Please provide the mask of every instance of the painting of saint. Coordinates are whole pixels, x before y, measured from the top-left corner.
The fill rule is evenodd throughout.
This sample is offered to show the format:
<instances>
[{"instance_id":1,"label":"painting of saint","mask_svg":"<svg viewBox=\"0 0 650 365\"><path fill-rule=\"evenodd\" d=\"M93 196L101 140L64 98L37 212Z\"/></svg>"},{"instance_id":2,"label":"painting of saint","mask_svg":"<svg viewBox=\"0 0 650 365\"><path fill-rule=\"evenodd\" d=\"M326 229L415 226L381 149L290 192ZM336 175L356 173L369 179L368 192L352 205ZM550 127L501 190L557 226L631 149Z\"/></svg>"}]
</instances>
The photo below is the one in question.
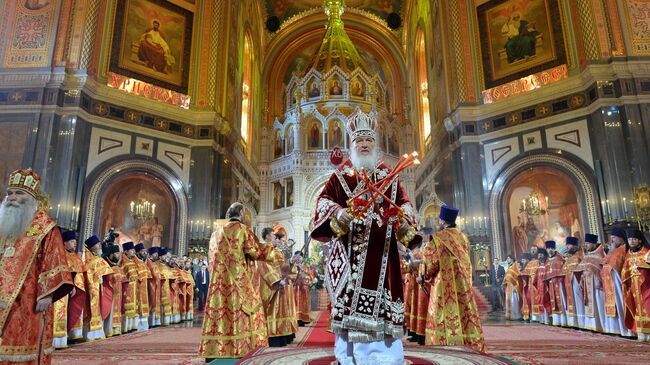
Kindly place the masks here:
<instances>
[{"instance_id":1,"label":"painting of saint","mask_svg":"<svg viewBox=\"0 0 650 365\"><path fill-rule=\"evenodd\" d=\"M191 11L167 2L157 2L149 0L118 0L113 35L113 49L110 60L110 71L154 84L165 88L187 94L187 83L189 72L189 61L193 15Z\"/></svg>"},{"instance_id":2,"label":"painting of saint","mask_svg":"<svg viewBox=\"0 0 650 365\"><path fill-rule=\"evenodd\" d=\"M286 205L288 207L293 206L294 199L293 192L293 181L291 178L286 180L286 196L287 194Z\"/></svg>"},{"instance_id":3,"label":"painting of saint","mask_svg":"<svg viewBox=\"0 0 650 365\"><path fill-rule=\"evenodd\" d=\"M283 140L282 138L279 130L276 130L274 144L274 158L278 158L282 156L283 154Z\"/></svg>"},{"instance_id":4,"label":"painting of saint","mask_svg":"<svg viewBox=\"0 0 650 365\"><path fill-rule=\"evenodd\" d=\"M335 121L330 121L329 125L328 134L328 149L330 149L337 146L343 148L343 132L341 127L339 121L333 120Z\"/></svg>"},{"instance_id":5,"label":"painting of saint","mask_svg":"<svg viewBox=\"0 0 650 365\"><path fill-rule=\"evenodd\" d=\"M512 229L512 236L514 252L517 257L526 252L528 248L528 238L526 233L526 229L525 225L520 216L517 216L517 223Z\"/></svg>"},{"instance_id":6,"label":"painting of saint","mask_svg":"<svg viewBox=\"0 0 650 365\"><path fill-rule=\"evenodd\" d=\"M284 207L284 206L283 188L280 182L274 182L273 185L273 209L280 209Z\"/></svg>"},{"instance_id":7,"label":"painting of saint","mask_svg":"<svg viewBox=\"0 0 650 365\"><path fill-rule=\"evenodd\" d=\"M287 129L285 133L286 145L286 154L290 154L293 152L294 148L294 126L290 125Z\"/></svg>"},{"instance_id":8,"label":"painting of saint","mask_svg":"<svg viewBox=\"0 0 650 365\"><path fill-rule=\"evenodd\" d=\"M317 82L315 81L313 81L309 89L308 95L311 99L312 98L320 96L320 90Z\"/></svg>"},{"instance_id":9,"label":"painting of saint","mask_svg":"<svg viewBox=\"0 0 650 365\"><path fill-rule=\"evenodd\" d=\"M558 0L509 0L505 1L492 1L479 6L478 13L480 33L485 35L481 40L481 47L483 51L484 71L488 88L556 66L566 62L563 37L558 4Z\"/></svg>"},{"instance_id":10,"label":"painting of saint","mask_svg":"<svg viewBox=\"0 0 650 365\"><path fill-rule=\"evenodd\" d=\"M388 139L388 152L391 154L395 155L399 155L399 143L397 135L397 131L394 131L390 136Z\"/></svg>"},{"instance_id":11,"label":"painting of saint","mask_svg":"<svg viewBox=\"0 0 650 365\"><path fill-rule=\"evenodd\" d=\"M321 145L322 139L321 130L318 122L314 122L311 126L309 132L309 139L308 144L309 148L313 149L317 149L321 148L322 143Z\"/></svg>"},{"instance_id":12,"label":"painting of saint","mask_svg":"<svg viewBox=\"0 0 650 365\"><path fill-rule=\"evenodd\" d=\"M334 79L331 81L330 92L329 90L330 95L342 95L342 89L340 83L338 79Z\"/></svg>"},{"instance_id":13,"label":"painting of saint","mask_svg":"<svg viewBox=\"0 0 650 365\"><path fill-rule=\"evenodd\" d=\"M354 79L351 86L351 94L354 96L359 97L363 97L365 96L365 92L361 82L360 83L359 79Z\"/></svg>"}]
</instances>

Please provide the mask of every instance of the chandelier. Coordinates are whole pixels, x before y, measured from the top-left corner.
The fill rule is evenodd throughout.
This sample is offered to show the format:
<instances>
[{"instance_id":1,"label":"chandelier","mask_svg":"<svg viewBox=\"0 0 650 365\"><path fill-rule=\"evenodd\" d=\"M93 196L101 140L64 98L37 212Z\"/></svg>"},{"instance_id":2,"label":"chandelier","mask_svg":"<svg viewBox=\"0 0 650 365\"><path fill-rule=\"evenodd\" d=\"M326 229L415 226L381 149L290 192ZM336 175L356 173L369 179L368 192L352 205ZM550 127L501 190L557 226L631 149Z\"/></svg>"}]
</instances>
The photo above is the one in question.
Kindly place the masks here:
<instances>
[{"instance_id":1,"label":"chandelier","mask_svg":"<svg viewBox=\"0 0 650 365\"><path fill-rule=\"evenodd\" d=\"M143 198L139 198L136 202L132 201L130 204L130 211L132 216L134 220L144 221L153 218L155 215L156 204L153 204L147 200Z\"/></svg>"},{"instance_id":2,"label":"chandelier","mask_svg":"<svg viewBox=\"0 0 650 365\"><path fill-rule=\"evenodd\" d=\"M538 193L532 192L527 198L523 199L519 210L529 216L537 216L545 214L548 208L548 196L544 197L544 203L540 200L541 196Z\"/></svg>"}]
</instances>

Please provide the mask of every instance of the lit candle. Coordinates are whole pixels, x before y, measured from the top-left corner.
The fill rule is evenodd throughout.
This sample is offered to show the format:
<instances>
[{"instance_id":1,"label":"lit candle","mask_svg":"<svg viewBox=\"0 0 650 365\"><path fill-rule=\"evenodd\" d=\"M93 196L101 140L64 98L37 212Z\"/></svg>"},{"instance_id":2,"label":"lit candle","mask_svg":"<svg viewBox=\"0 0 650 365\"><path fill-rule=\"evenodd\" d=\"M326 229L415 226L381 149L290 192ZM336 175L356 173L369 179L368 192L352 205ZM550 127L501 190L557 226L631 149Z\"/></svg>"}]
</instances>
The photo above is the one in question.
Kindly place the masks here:
<instances>
[{"instance_id":1,"label":"lit candle","mask_svg":"<svg viewBox=\"0 0 650 365\"><path fill-rule=\"evenodd\" d=\"M56 216L55 219L58 220L59 216L60 204L57 204Z\"/></svg>"},{"instance_id":2,"label":"lit candle","mask_svg":"<svg viewBox=\"0 0 650 365\"><path fill-rule=\"evenodd\" d=\"M486 230L487 232L487 217L483 217L485 227L484 227Z\"/></svg>"},{"instance_id":3,"label":"lit candle","mask_svg":"<svg viewBox=\"0 0 650 365\"><path fill-rule=\"evenodd\" d=\"M76 207L74 206L73 205L71 216L71 222L75 221L74 220L74 215Z\"/></svg>"},{"instance_id":4,"label":"lit candle","mask_svg":"<svg viewBox=\"0 0 650 365\"><path fill-rule=\"evenodd\" d=\"M201 236L202 238L205 237L205 221L203 221L201 222L202 226L202 232Z\"/></svg>"},{"instance_id":5,"label":"lit candle","mask_svg":"<svg viewBox=\"0 0 650 365\"><path fill-rule=\"evenodd\" d=\"M189 231L190 235L190 239L193 239L193 220L190 220L190 233Z\"/></svg>"},{"instance_id":6,"label":"lit candle","mask_svg":"<svg viewBox=\"0 0 650 365\"><path fill-rule=\"evenodd\" d=\"M130 203L130 212L133 213L134 211L135 204L132 200Z\"/></svg>"},{"instance_id":7,"label":"lit candle","mask_svg":"<svg viewBox=\"0 0 650 365\"><path fill-rule=\"evenodd\" d=\"M608 218L611 222L611 213L610 209L609 200L606 200L606 203L607 209Z\"/></svg>"},{"instance_id":8,"label":"lit candle","mask_svg":"<svg viewBox=\"0 0 650 365\"><path fill-rule=\"evenodd\" d=\"M547 211L549 206L549 201L548 196L545 196L546 208Z\"/></svg>"},{"instance_id":9,"label":"lit candle","mask_svg":"<svg viewBox=\"0 0 650 365\"><path fill-rule=\"evenodd\" d=\"M476 217L473 217L473 228L475 231L476 227Z\"/></svg>"},{"instance_id":10,"label":"lit candle","mask_svg":"<svg viewBox=\"0 0 650 365\"><path fill-rule=\"evenodd\" d=\"M152 215L156 216L155 215L155 212L156 204L152 204Z\"/></svg>"},{"instance_id":11,"label":"lit candle","mask_svg":"<svg viewBox=\"0 0 650 365\"><path fill-rule=\"evenodd\" d=\"M526 200L524 199L522 199L523 209L523 211L526 211Z\"/></svg>"},{"instance_id":12,"label":"lit candle","mask_svg":"<svg viewBox=\"0 0 650 365\"><path fill-rule=\"evenodd\" d=\"M627 219L627 215L628 211L627 210L626 199L627 198L623 197L623 201L624 209L625 216Z\"/></svg>"}]
</instances>

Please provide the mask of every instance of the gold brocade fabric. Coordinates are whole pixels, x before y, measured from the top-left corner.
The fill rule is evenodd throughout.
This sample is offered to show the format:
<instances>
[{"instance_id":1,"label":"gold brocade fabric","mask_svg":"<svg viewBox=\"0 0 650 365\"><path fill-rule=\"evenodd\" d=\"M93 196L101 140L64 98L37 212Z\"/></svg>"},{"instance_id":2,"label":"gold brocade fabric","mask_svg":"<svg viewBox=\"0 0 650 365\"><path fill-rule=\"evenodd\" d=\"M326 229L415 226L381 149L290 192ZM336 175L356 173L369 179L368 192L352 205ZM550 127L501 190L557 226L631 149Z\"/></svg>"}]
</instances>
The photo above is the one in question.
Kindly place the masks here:
<instances>
[{"instance_id":1,"label":"gold brocade fabric","mask_svg":"<svg viewBox=\"0 0 650 365\"><path fill-rule=\"evenodd\" d=\"M147 260L146 264L151 276L148 280L148 289L150 310L156 320L160 319L161 303L161 274L160 269L158 263L154 263L152 260Z\"/></svg>"},{"instance_id":2,"label":"gold brocade fabric","mask_svg":"<svg viewBox=\"0 0 650 365\"><path fill-rule=\"evenodd\" d=\"M621 273L625 311L624 317L626 326L634 332L645 335L646 339L650 334L650 266L647 262L650 253L650 249L643 247L637 252L627 251Z\"/></svg>"},{"instance_id":3,"label":"gold brocade fabric","mask_svg":"<svg viewBox=\"0 0 650 365\"><path fill-rule=\"evenodd\" d=\"M245 225L237 221L232 221L225 225L217 240L209 286L203 324L199 357L210 358L241 358L257 347L264 347L268 345L266 325L259 291L253 284L252 273L247 264L247 258L258 259L260 252L258 242Z\"/></svg>"},{"instance_id":4,"label":"gold brocade fabric","mask_svg":"<svg viewBox=\"0 0 650 365\"><path fill-rule=\"evenodd\" d=\"M116 265L110 267L113 271L113 274L110 279L110 284L113 289L113 301L112 332L105 334L108 336L118 335L122 333L123 307L123 296L122 294L129 285L129 281L121 267Z\"/></svg>"},{"instance_id":5,"label":"gold brocade fabric","mask_svg":"<svg viewBox=\"0 0 650 365\"><path fill-rule=\"evenodd\" d=\"M72 329L82 329L82 324L81 317L79 312L79 318L69 319L68 311L69 296L64 296L58 301L54 303L54 337L64 337L68 336L68 326ZM85 291L85 275L86 269L84 263L76 252L66 252L66 260L73 279L74 286L76 291ZM68 322L73 322L69 324Z\"/></svg>"},{"instance_id":6,"label":"gold brocade fabric","mask_svg":"<svg viewBox=\"0 0 650 365\"><path fill-rule=\"evenodd\" d=\"M309 265L303 265L299 271L299 274L295 283L295 290L296 296L295 296L297 315L297 319L306 322L311 322L310 314L311 310L311 304L309 286L314 279L315 273Z\"/></svg>"},{"instance_id":7,"label":"gold brocade fabric","mask_svg":"<svg viewBox=\"0 0 650 365\"><path fill-rule=\"evenodd\" d=\"M577 254L566 257L565 263L563 267L565 274L564 281L564 285L566 293L566 307L568 315L575 315L575 305L573 301L573 282L574 273L575 269L581 260L581 256Z\"/></svg>"},{"instance_id":8,"label":"gold brocade fabric","mask_svg":"<svg viewBox=\"0 0 650 365\"><path fill-rule=\"evenodd\" d=\"M536 273L540 263L538 259L532 259L520 273L520 277L522 285L522 306L521 311L523 320L527 320L531 318L533 303L536 296L536 292L534 284L536 277Z\"/></svg>"},{"instance_id":9,"label":"gold brocade fabric","mask_svg":"<svg viewBox=\"0 0 650 365\"><path fill-rule=\"evenodd\" d=\"M564 262L564 258L560 253L556 253L554 257L547 260L544 280L548 289L550 303L551 313L556 314L563 314L565 309L563 304L562 297L566 297L566 292L561 284L564 282L565 271L563 270Z\"/></svg>"},{"instance_id":10,"label":"gold brocade fabric","mask_svg":"<svg viewBox=\"0 0 650 365\"><path fill-rule=\"evenodd\" d=\"M136 256L133 259L137 267L138 275L138 288L137 292L138 296L138 314L142 317L148 317L150 312L149 299L149 292L148 285L149 281L152 277L151 273L145 261L143 261Z\"/></svg>"},{"instance_id":11,"label":"gold brocade fabric","mask_svg":"<svg viewBox=\"0 0 650 365\"><path fill-rule=\"evenodd\" d=\"M469 256L469 242L467 238L458 228L447 228L434 234L431 241L427 243L424 249L425 264L427 269L427 274L436 274L431 290L426 327L426 335L425 342L429 345L466 345L484 353L485 346L480 318L472 292L471 262Z\"/></svg>"},{"instance_id":12,"label":"gold brocade fabric","mask_svg":"<svg viewBox=\"0 0 650 365\"><path fill-rule=\"evenodd\" d=\"M172 315L171 285L171 280L173 279L173 275L169 267L160 261L157 266L160 272L160 290L161 316L168 317Z\"/></svg>"},{"instance_id":13,"label":"gold brocade fabric","mask_svg":"<svg viewBox=\"0 0 650 365\"><path fill-rule=\"evenodd\" d=\"M519 267L519 263L515 262L510 267L505 274L504 283L506 287L505 293L506 295L506 303L510 303L512 298L511 297L513 290L516 292L520 299L519 304L521 307L522 289L521 284L519 279L520 271ZM507 310L505 314L505 319L514 319L512 312L513 308L511 306L507 306Z\"/></svg>"},{"instance_id":14,"label":"gold brocade fabric","mask_svg":"<svg viewBox=\"0 0 650 365\"><path fill-rule=\"evenodd\" d=\"M129 258L123 254L120 264L125 275L129 282L127 287L123 294L125 296L122 298L124 305L123 322L129 319L138 317L138 279L139 277L138 268L134 260ZM128 330L137 328L127 328Z\"/></svg>"},{"instance_id":15,"label":"gold brocade fabric","mask_svg":"<svg viewBox=\"0 0 650 365\"><path fill-rule=\"evenodd\" d=\"M88 303L87 310L84 314L84 325L89 328L89 331L97 331L103 329L103 321L101 311L101 290L102 280L108 280L105 276L113 274L113 270L102 257L93 255L86 247L85 258L85 264L87 271L86 279L87 281L87 287Z\"/></svg>"}]
</instances>

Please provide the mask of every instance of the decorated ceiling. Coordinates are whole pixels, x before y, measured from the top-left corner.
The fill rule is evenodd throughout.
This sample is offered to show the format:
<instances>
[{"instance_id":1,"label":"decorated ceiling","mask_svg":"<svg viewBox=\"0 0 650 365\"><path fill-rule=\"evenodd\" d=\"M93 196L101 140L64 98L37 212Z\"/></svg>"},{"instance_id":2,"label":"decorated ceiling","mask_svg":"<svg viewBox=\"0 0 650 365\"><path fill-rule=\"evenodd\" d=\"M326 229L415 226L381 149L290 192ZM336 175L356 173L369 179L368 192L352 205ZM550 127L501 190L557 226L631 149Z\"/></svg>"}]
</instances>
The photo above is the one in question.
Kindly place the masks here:
<instances>
[{"instance_id":1,"label":"decorated ceiling","mask_svg":"<svg viewBox=\"0 0 650 365\"><path fill-rule=\"evenodd\" d=\"M282 22L291 17L304 11L315 8L322 8L323 4L323 0L265 0L267 16L277 16ZM345 0L346 7L352 7L364 10L374 14L384 20L391 12L400 13L403 4L403 0Z\"/></svg>"}]
</instances>

